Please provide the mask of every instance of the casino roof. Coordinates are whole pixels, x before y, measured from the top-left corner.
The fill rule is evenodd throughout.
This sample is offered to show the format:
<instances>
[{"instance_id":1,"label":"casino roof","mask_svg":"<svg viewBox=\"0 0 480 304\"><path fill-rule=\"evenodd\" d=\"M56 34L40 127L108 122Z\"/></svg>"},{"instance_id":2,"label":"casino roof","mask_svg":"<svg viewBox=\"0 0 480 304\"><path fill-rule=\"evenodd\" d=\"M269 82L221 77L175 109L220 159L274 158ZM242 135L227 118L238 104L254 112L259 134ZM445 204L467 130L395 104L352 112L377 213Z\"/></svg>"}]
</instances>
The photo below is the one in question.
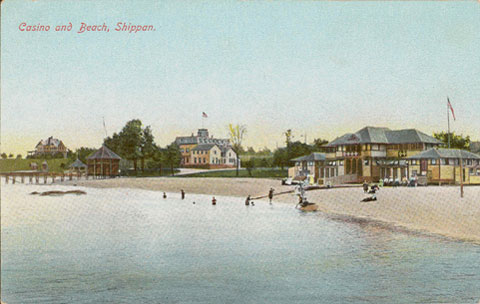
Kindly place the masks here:
<instances>
[{"instance_id":1,"label":"casino roof","mask_svg":"<svg viewBox=\"0 0 480 304\"><path fill-rule=\"evenodd\" d=\"M326 147L333 147L341 145L364 144L394 144L417 143L442 144L442 142L435 138L415 129L391 130L387 128L377 127L366 127L354 133L347 133L337 138L326 145Z\"/></svg>"},{"instance_id":2,"label":"casino roof","mask_svg":"<svg viewBox=\"0 0 480 304\"><path fill-rule=\"evenodd\" d=\"M407 159L437 159L444 158L444 159L448 158L459 159L459 158L480 160L480 155L475 154L468 151L457 149L442 149L444 148L434 149L434 148L422 152L413 156L408 157Z\"/></svg>"}]
</instances>

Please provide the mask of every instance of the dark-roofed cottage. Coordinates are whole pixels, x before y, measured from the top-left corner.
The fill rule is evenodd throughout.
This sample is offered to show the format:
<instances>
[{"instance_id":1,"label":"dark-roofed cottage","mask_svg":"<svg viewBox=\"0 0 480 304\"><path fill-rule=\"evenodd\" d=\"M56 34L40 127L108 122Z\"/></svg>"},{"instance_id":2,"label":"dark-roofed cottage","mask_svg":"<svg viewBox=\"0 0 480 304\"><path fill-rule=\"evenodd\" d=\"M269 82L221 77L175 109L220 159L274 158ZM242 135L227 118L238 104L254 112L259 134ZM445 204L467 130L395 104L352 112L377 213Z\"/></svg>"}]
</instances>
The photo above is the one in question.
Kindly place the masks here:
<instances>
[{"instance_id":1,"label":"dark-roofed cottage","mask_svg":"<svg viewBox=\"0 0 480 304\"><path fill-rule=\"evenodd\" d=\"M101 145L103 146L87 158L88 175L96 177L98 176L103 177L110 176L110 177L119 175L119 165L121 157L109 149L105 145Z\"/></svg>"}]
</instances>

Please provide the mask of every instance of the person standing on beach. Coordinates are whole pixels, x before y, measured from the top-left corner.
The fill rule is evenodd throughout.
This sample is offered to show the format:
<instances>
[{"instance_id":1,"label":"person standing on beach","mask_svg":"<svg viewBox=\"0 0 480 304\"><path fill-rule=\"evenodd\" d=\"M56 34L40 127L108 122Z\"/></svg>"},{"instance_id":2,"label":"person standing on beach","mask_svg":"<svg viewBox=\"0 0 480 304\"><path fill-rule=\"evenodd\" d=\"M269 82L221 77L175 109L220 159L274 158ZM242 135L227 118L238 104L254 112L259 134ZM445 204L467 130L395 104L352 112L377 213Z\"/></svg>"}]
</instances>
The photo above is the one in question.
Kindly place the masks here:
<instances>
[{"instance_id":1,"label":"person standing on beach","mask_svg":"<svg viewBox=\"0 0 480 304\"><path fill-rule=\"evenodd\" d=\"M367 184L366 180L364 180L363 187L364 193L367 193L368 191L368 182Z\"/></svg>"},{"instance_id":2,"label":"person standing on beach","mask_svg":"<svg viewBox=\"0 0 480 304\"><path fill-rule=\"evenodd\" d=\"M251 196L249 194L247 198L246 197L245 205L248 206L250 205Z\"/></svg>"},{"instance_id":3,"label":"person standing on beach","mask_svg":"<svg viewBox=\"0 0 480 304\"><path fill-rule=\"evenodd\" d=\"M272 188L270 188L268 196L270 201L270 204L272 204L272 200L274 195L274 189Z\"/></svg>"},{"instance_id":4,"label":"person standing on beach","mask_svg":"<svg viewBox=\"0 0 480 304\"><path fill-rule=\"evenodd\" d=\"M164 191L163 193L163 198L166 199L167 197L166 193Z\"/></svg>"},{"instance_id":5,"label":"person standing on beach","mask_svg":"<svg viewBox=\"0 0 480 304\"><path fill-rule=\"evenodd\" d=\"M181 198L182 200L185 199L185 192L182 188L181 193Z\"/></svg>"},{"instance_id":6,"label":"person standing on beach","mask_svg":"<svg viewBox=\"0 0 480 304\"><path fill-rule=\"evenodd\" d=\"M214 196L212 199L212 205L216 205L217 200L216 199Z\"/></svg>"}]
</instances>

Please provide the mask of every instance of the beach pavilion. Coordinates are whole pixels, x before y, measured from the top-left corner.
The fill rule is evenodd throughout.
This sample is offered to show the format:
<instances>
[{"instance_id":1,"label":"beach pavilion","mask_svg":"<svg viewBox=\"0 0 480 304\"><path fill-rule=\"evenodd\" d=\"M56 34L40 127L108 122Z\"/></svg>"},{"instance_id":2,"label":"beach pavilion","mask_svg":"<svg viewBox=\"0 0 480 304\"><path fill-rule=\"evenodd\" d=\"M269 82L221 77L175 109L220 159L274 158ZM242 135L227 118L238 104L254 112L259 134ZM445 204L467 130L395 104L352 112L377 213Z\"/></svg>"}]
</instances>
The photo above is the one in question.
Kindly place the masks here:
<instances>
[{"instance_id":1,"label":"beach pavilion","mask_svg":"<svg viewBox=\"0 0 480 304\"><path fill-rule=\"evenodd\" d=\"M82 172L86 171L87 167L82 161L77 158L74 163L72 163L69 167L69 169L73 170L77 172Z\"/></svg>"},{"instance_id":2,"label":"beach pavilion","mask_svg":"<svg viewBox=\"0 0 480 304\"><path fill-rule=\"evenodd\" d=\"M109 176L111 177L119 175L119 164L122 157L119 156L104 145L103 146L87 158L87 173L89 176L100 177L105 177Z\"/></svg>"}]
</instances>

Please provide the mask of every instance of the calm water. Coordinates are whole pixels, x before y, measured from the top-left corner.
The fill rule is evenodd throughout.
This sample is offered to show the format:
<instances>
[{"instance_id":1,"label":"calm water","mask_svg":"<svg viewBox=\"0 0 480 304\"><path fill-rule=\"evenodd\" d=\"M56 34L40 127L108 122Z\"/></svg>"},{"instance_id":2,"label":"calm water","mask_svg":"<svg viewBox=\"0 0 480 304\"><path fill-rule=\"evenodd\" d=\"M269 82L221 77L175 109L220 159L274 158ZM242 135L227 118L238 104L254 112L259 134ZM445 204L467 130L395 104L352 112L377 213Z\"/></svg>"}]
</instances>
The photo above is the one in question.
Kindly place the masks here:
<instances>
[{"instance_id":1,"label":"calm water","mask_svg":"<svg viewBox=\"0 0 480 304\"><path fill-rule=\"evenodd\" d=\"M355 224L330 219L321 214L304 214L287 205L258 202L255 207L244 207L243 199L219 197L217 206L210 205L211 196L189 195L183 202L176 192L164 200L158 192L124 189L84 189L89 193L84 196L42 197L27 195L32 191L60 190L72 189L63 186L2 185L2 287L2 299L9 304L20 303L447 303L477 303L480 298L480 246L386 230L371 224Z\"/></svg>"}]
</instances>

